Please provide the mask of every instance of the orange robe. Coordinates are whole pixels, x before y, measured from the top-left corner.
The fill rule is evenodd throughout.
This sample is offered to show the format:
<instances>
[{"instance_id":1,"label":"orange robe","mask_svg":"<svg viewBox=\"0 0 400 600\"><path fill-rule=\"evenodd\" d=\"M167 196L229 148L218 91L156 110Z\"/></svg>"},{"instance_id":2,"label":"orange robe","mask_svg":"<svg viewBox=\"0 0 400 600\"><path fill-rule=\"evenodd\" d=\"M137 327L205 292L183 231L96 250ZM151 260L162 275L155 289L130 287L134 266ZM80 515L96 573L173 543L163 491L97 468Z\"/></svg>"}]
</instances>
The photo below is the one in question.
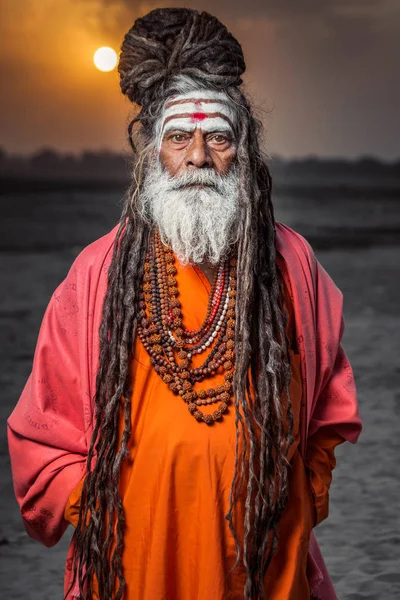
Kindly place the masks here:
<instances>
[{"instance_id":1,"label":"orange robe","mask_svg":"<svg viewBox=\"0 0 400 600\"><path fill-rule=\"evenodd\" d=\"M130 453L121 470L120 487L126 519L124 538L123 565L126 582L125 599L133 600L242 600L245 580L245 570L240 564L228 580L227 574L236 559L235 543L225 516L229 509L229 494L234 470L235 452L235 415L232 403L222 419L211 426L196 421L181 398L172 393L151 366L149 356L137 336L132 364L132 434L129 446ZM289 500L279 525L280 542L265 577L266 597L270 600L308 600L310 596L306 570L306 563L310 531L328 514L328 492L332 470L335 466L334 447L344 439L326 430L309 441L305 467L299 449L299 422L301 395L300 355L292 347L291 352L292 379L290 389L294 422L294 441L288 454L291 463ZM185 328L199 328L205 317L211 285L198 267L182 266L176 261L178 286ZM65 512L65 518L77 526L82 479L70 496ZM219 372L196 386L196 390L223 383L223 372ZM288 334L293 340L294 324L289 292L284 290L289 313ZM243 519L244 490L235 512L235 523L241 535L240 523ZM204 354L193 356L192 365L197 368L204 360ZM201 406L202 412L213 412L218 405ZM120 438L123 425L121 411Z\"/></svg>"}]
</instances>

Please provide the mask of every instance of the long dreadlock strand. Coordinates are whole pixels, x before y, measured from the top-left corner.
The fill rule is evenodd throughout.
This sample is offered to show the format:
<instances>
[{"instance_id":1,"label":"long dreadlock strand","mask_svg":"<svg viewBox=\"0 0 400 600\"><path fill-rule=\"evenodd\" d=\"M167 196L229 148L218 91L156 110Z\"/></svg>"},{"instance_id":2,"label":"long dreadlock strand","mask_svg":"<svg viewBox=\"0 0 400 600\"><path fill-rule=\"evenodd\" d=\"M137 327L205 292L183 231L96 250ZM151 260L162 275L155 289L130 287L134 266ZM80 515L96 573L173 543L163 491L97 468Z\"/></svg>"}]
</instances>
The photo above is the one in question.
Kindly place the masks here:
<instances>
[{"instance_id":1,"label":"long dreadlock strand","mask_svg":"<svg viewBox=\"0 0 400 600\"><path fill-rule=\"evenodd\" d=\"M127 221L121 219L108 276L108 287L104 303L102 323L100 330L100 365L96 380L95 407L95 424L87 460L87 473L83 486L75 542L77 550L74 557L73 582L77 573L82 599L92 598L92 579L95 574L98 584L98 591L101 598L111 598L116 578L120 582L115 598L122 599L125 582L122 571L123 526L124 520L122 503L118 490L118 483L121 464L128 451L128 445L131 435L131 415L129 358L136 333L137 323L135 318L140 280L148 237L147 227L141 220L133 218ZM124 428L122 433L121 448L117 450L119 409L123 397ZM112 560L109 555L114 539L115 516L117 538ZM131 201L131 189L127 195ZM89 470L94 461L94 468Z\"/></svg>"}]
</instances>

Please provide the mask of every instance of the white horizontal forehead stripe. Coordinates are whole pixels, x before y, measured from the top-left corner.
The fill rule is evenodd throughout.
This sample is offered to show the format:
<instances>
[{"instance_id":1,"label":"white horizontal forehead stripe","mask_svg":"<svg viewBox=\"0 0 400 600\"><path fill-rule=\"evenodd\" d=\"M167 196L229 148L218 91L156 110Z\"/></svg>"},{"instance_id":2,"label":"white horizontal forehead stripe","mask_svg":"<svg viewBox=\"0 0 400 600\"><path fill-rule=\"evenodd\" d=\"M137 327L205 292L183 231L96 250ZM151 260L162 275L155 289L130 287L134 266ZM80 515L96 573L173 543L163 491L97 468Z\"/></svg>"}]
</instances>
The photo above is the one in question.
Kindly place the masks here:
<instances>
[{"instance_id":1,"label":"white horizontal forehead stripe","mask_svg":"<svg viewBox=\"0 0 400 600\"><path fill-rule=\"evenodd\" d=\"M224 92L220 92L211 90L197 90L183 94L170 97L167 103L189 99L193 98L196 99L203 98L207 99L224 100L228 100L228 96Z\"/></svg>"},{"instance_id":2,"label":"white horizontal forehead stripe","mask_svg":"<svg viewBox=\"0 0 400 600\"><path fill-rule=\"evenodd\" d=\"M163 121L170 116L175 114L190 113L195 113L202 112L206 114L214 113L218 112L226 116L232 121L234 120L234 115L232 110L226 104L215 102L210 103L197 103L199 104L192 103L176 104L165 110L163 117Z\"/></svg>"},{"instance_id":3,"label":"white horizontal forehead stripe","mask_svg":"<svg viewBox=\"0 0 400 600\"><path fill-rule=\"evenodd\" d=\"M178 117L170 120L165 126L163 133L177 129L189 132L193 132L197 127L202 130L207 132L218 131L228 131L232 132L232 128L226 120L220 117L206 118L204 120L193 122L190 117Z\"/></svg>"}]
</instances>

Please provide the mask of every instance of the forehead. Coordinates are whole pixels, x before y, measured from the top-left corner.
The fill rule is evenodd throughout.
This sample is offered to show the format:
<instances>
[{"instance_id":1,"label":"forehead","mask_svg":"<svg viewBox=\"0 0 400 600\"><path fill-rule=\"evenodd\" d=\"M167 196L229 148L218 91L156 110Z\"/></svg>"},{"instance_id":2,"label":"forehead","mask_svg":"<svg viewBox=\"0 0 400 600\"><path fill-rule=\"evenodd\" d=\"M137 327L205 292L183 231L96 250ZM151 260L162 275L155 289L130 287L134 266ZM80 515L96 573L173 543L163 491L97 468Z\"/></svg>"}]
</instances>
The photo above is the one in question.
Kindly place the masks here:
<instances>
[{"instance_id":1,"label":"forehead","mask_svg":"<svg viewBox=\"0 0 400 600\"><path fill-rule=\"evenodd\" d=\"M228 97L225 93L211 90L201 90L169 98L165 105L159 122L158 141L159 148L164 134L168 131L178 129L182 131L193 132L197 127L205 132L220 131L234 132L235 113Z\"/></svg>"}]
</instances>

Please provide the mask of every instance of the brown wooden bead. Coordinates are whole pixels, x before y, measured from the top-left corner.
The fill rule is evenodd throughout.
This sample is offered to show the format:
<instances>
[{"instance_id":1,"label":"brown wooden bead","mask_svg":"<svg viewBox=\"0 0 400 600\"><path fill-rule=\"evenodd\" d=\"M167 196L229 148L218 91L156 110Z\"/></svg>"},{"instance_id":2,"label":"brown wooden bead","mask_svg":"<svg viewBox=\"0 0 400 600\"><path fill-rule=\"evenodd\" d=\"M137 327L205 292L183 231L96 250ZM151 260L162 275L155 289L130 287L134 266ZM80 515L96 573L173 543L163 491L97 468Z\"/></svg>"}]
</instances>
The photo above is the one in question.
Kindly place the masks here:
<instances>
[{"instance_id":1,"label":"brown wooden bead","mask_svg":"<svg viewBox=\"0 0 400 600\"><path fill-rule=\"evenodd\" d=\"M209 388L207 391L209 397L212 398L216 395L215 389L213 388Z\"/></svg>"},{"instance_id":2,"label":"brown wooden bead","mask_svg":"<svg viewBox=\"0 0 400 600\"><path fill-rule=\"evenodd\" d=\"M228 371L232 369L233 365L231 361L226 361L223 366L226 371Z\"/></svg>"},{"instance_id":3,"label":"brown wooden bead","mask_svg":"<svg viewBox=\"0 0 400 600\"><path fill-rule=\"evenodd\" d=\"M221 394L221 398L224 402L228 402L230 398L230 394L229 396L228 392L223 392L225 393Z\"/></svg>"},{"instance_id":4,"label":"brown wooden bead","mask_svg":"<svg viewBox=\"0 0 400 600\"><path fill-rule=\"evenodd\" d=\"M183 389L186 391L190 389L192 387L190 382L185 380L182 385Z\"/></svg>"},{"instance_id":5,"label":"brown wooden bead","mask_svg":"<svg viewBox=\"0 0 400 600\"><path fill-rule=\"evenodd\" d=\"M213 419L211 414L205 414L204 416L203 414L203 419L207 424L211 424L213 423Z\"/></svg>"},{"instance_id":6,"label":"brown wooden bead","mask_svg":"<svg viewBox=\"0 0 400 600\"><path fill-rule=\"evenodd\" d=\"M222 414L220 410L217 410L213 412L212 415L213 420L216 421L222 417Z\"/></svg>"},{"instance_id":7,"label":"brown wooden bead","mask_svg":"<svg viewBox=\"0 0 400 600\"><path fill-rule=\"evenodd\" d=\"M205 390L200 390L198 393L199 398L204 399L202 398L206 398L207 394Z\"/></svg>"},{"instance_id":8,"label":"brown wooden bead","mask_svg":"<svg viewBox=\"0 0 400 600\"><path fill-rule=\"evenodd\" d=\"M188 410L192 413L194 413L197 409L196 404L192 403L191 402L188 406Z\"/></svg>"},{"instance_id":9,"label":"brown wooden bead","mask_svg":"<svg viewBox=\"0 0 400 600\"><path fill-rule=\"evenodd\" d=\"M226 344L226 347L229 349L231 349L235 348L235 342L232 340L228 340Z\"/></svg>"},{"instance_id":10,"label":"brown wooden bead","mask_svg":"<svg viewBox=\"0 0 400 600\"><path fill-rule=\"evenodd\" d=\"M162 378L165 384L166 383L171 383L173 379L171 375L169 374L165 374Z\"/></svg>"}]
</instances>

